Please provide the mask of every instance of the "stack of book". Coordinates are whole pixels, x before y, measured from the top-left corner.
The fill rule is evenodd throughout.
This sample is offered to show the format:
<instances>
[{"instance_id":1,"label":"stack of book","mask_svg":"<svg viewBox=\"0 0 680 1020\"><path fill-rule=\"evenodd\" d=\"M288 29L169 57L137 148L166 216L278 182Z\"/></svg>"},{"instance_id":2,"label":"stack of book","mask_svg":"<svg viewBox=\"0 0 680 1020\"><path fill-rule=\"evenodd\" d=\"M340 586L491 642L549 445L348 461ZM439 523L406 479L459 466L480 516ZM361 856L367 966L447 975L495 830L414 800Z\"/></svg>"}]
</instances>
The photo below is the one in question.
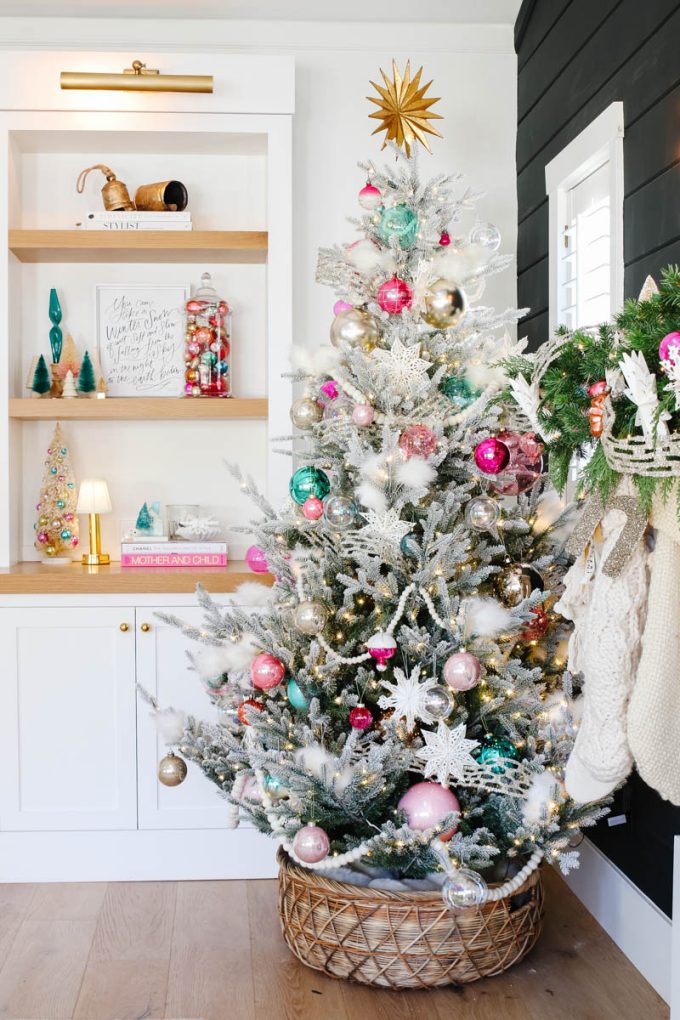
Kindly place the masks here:
<instances>
[{"instance_id":1,"label":"stack of book","mask_svg":"<svg viewBox=\"0 0 680 1020\"><path fill-rule=\"evenodd\" d=\"M160 567L191 567L195 568L214 567L226 567L228 563L227 545L226 541L208 541L194 542L170 539L151 541L142 540L126 541L121 542L121 566L147 568Z\"/></svg>"},{"instance_id":2,"label":"stack of book","mask_svg":"<svg viewBox=\"0 0 680 1020\"><path fill-rule=\"evenodd\" d=\"M82 229L93 230L156 230L187 231L192 230L191 212L185 210L173 212L154 212L140 211L122 212L106 211L88 212L82 222L78 224Z\"/></svg>"}]
</instances>

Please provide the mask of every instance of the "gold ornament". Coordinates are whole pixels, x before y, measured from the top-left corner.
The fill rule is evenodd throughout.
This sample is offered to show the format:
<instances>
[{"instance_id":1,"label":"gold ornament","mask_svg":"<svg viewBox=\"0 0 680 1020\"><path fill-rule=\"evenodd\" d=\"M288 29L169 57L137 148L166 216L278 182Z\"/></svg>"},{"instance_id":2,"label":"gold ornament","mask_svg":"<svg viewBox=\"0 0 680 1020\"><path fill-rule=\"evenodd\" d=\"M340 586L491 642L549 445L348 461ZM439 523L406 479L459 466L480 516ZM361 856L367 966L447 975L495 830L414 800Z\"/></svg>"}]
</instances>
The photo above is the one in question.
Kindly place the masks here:
<instances>
[{"instance_id":1,"label":"gold ornament","mask_svg":"<svg viewBox=\"0 0 680 1020\"><path fill-rule=\"evenodd\" d=\"M497 594L505 605L512 608L518 605L536 589L544 590L544 582L539 572L534 568L525 564L512 564L502 568L495 578L495 586Z\"/></svg>"},{"instance_id":2,"label":"gold ornament","mask_svg":"<svg viewBox=\"0 0 680 1020\"><path fill-rule=\"evenodd\" d=\"M352 349L359 349L368 354L375 349L380 338L380 331L376 320L373 315L361 309L352 308L342 312L335 317L331 326L330 337L332 345L339 348L346 346Z\"/></svg>"},{"instance_id":3,"label":"gold ornament","mask_svg":"<svg viewBox=\"0 0 680 1020\"><path fill-rule=\"evenodd\" d=\"M467 307L467 299L464 291L454 283L441 279L437 279L428 288L425 294L424 307L421 315L425 322L438 329L444 329L457 326L465 314Z\"/></svg>"},{"instance_id":4,"label":"gold ornament","mask_svg":"<svg viewBox=\"0 0 680 1020\"><path fill-rule=\"evenodd\" d=\"M410 61L407 62L403 76L399 73L396 62L392 60L393 80L390 80L382 69L379 69L385 83L385 88L372 81L370 83L378 93L380 98L365 97L379 108L368 116L382 122L372 133L386 132L382 147L384 149L389 141L394 141L397 146L404 147L407 157L410 156L410 145L417 140L431 153L430 146L426 137L428 134L444 137L428 122L433 119L442 119L440 115L430 111L430 107L440 98L425 98L425 94L430 86L431 81L424 86L420 86L422 66L411 80Z\"/></svg>"},{"instance_id":5,"label":"gold ornament","mask_svg":"<svg viewBox=\"0 0 680 1020\"><path fill-rule=\"evenodd\" d=\"M180 785L186 777L187 773L187 764L182 758L171 752L160 761L158 768L158 779L164 786L173 787Z\"/></svg>"}]
</instances>

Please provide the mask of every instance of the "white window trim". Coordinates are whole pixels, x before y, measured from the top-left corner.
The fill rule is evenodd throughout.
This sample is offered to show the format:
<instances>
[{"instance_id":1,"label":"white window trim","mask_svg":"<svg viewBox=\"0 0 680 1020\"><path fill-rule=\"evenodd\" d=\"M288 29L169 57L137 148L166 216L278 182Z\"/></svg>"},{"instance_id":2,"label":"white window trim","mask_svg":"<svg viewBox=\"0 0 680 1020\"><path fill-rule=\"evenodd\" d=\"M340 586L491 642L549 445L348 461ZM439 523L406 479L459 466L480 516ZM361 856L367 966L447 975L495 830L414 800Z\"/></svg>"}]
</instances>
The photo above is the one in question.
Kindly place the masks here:
<instances>
[{"instance_id":1,"label":"white window trim","mask_svg":"<svg viewBox=\"0 0 680 1020\"><path fill-rule=\"evenodd\" d=\"M552 336L557 325L559 304L558 255L565 220L567 191L608 160L610 169L611 235L610 261L611 273L611 306L613 313L623 306L624 283L623 244L623 147L624 127L623 102L613 102L545 167L546 192L549 198L549 331Z\"/></svg>"}]
</instances>

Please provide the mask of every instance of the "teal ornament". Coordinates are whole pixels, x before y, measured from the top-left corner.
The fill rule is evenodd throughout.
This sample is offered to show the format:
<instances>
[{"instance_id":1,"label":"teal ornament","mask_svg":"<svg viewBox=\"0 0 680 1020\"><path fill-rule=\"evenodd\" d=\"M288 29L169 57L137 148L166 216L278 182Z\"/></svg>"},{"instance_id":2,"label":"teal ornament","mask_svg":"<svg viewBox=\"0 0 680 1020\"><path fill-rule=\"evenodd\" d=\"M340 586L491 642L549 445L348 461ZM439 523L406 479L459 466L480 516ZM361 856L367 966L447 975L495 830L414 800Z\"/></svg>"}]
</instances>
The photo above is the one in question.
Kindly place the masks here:
<instances>
[{"instance_id":1,"label":"teal ornament","mask_svg":"<svg viewBox=\"0 0 680 1020\"><path fill-rule=\"evenodd\" d=\"M66 447L62 447L60 450L60 453L64 456L66 455L68 451Z\"/></svg>"},{"instance_id":2,"label":"teal ornament","mask_svg":"<svg viewBox=\"0 0 680 1020\"><path fill-rule=\"evenodd\" d=\"M71 531L67 529L64 529L61 533L60 537L64 540L68 540L71 536Z\"/></svg>"},{"instance_id":3,"label":"teal ornament","mask_svg":"<svg viewBox=\"0 0 680 1020\"><path fill-rule=\"evenodd\" d=\"M290 495L298 505L303 505L308 497L313 496L322 500L330 493L330 480L324 471L316 467L308 466L298 469L292 476L289 487Z\"/></svg>"},{"instance_id":4,"label":"teal ornament","mask_svg":"<svg viewBox=\"0 0 680 1020\"><path fill-rule=\"evenodd\" d=\"M388 245L392 237L397 237L401 249L407 249L413 246L416 240L418 228L418 218L415 212L405 204L401 204L383 210L378 229L379 236Z\"/></svg>"},{"instance_id":5,"label":"teal ornament","mask_svg":"<svg viewBox=\"0 0 680 1020\"><path fill-rule=\"evenodd\" d=\"M517 760L519 756L518 751L511 739L489 735L483 739L481 747L472 753L480 765L490 766L492 771L498 775L505 771L505 759Z\"/></svg>"},{"instance_id":6,"label":"teal ornament","mask_svg":"<svg viewBox=\"0 0 680 1020\"><path fill-rule=\"evenodd\" d=\"M269 797L275 800L285 796L285 791L280 780L275 777L267 774L264 778L264 788Z\"/></svg>"},{"instance_id":7,"label":"teal ornament","mask_svg":"<svg viewBox=\"0 0 680 1020\"><path fill-rule=\"evenodd\" d=\"M400 540L400 549L403 555L414 558L419 558L421 554L421 550L416 537L415 533L408 533Z\"/></svg>"},{"instance_id":8,"label":"teal ornament","mask_svg":"<svg viewBox=\"0 0 680 1020\"><path fill-rule=\"evenodd\" d=\"M56 289L52 288L50 291L49 306L49 317L53 325L49 333L52 356L52 360L55 364L59 362L62 350L62 332L59 327L62 317L62 312Z\"/></svg>"},{"instance_id":9,"label":"teal ornament","mask_svg":"<svg viewBox=\"0 0 680 1020\"><path fill-rule=\"evenodd\" d=\"M65 502L63 500L59 499L56 503L57 508L62 509L64 509L65 506Z\"/></svg>"},{"instance_id":10,"label":"teal ornament","mask_svg":"<svg viewBox=\"0 0 680 1020\"><path fill-rule=\"evenodd\" d=\"M467 408L481 395L482 392L472 387L466 378L454 376L447 376L442 381L439 388L451 401L454 406L460 410Z\"/></svg>"},{"instance_id":11,"label":"teal ornament","mask_svg":"<svg viewBox=\"0 0 680 1020\"><path fill-rule=\"evenodd\" d=\"M50 470L50 473L54 475L58 474L57 473L57 469L56 467L52 467Z\"/></svg>"},{"instance_id":12,"label":"teal ornament","mask_svg":"<svg viewBox=\"0 0 680 1020\"><path fill-rule=\"evenodd\" d=\"M291 678L288 683L287 688L287 696L290 703L294 708L300 711L308 710L309 704L295 679Z\"/></svg>"}]
</instances>

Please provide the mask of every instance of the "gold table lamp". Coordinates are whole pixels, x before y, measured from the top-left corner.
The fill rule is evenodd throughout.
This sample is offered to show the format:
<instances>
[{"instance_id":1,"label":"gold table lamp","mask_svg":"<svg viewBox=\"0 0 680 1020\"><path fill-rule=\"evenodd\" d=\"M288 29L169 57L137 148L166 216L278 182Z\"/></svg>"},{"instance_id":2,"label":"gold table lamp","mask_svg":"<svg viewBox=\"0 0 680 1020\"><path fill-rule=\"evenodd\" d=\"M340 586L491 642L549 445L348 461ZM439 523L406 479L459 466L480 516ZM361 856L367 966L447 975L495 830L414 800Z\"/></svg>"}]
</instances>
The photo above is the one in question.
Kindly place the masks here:
<instances>
[{"instance_id":1,"label":"gold table lamp","mask_svg":"<svg viewBox=\"0 0 680 1020\"><path fill-rule=\"evenodd\" d=\"M112 512L112 506L106 481L102 479L84 479L81 483L78 498L76 513L89 515L89 554L82 555L82 564L92 566L110 564L110 555L101 552L100 521L100 514L106 514Z\"/></svg>"}]
</instances>

